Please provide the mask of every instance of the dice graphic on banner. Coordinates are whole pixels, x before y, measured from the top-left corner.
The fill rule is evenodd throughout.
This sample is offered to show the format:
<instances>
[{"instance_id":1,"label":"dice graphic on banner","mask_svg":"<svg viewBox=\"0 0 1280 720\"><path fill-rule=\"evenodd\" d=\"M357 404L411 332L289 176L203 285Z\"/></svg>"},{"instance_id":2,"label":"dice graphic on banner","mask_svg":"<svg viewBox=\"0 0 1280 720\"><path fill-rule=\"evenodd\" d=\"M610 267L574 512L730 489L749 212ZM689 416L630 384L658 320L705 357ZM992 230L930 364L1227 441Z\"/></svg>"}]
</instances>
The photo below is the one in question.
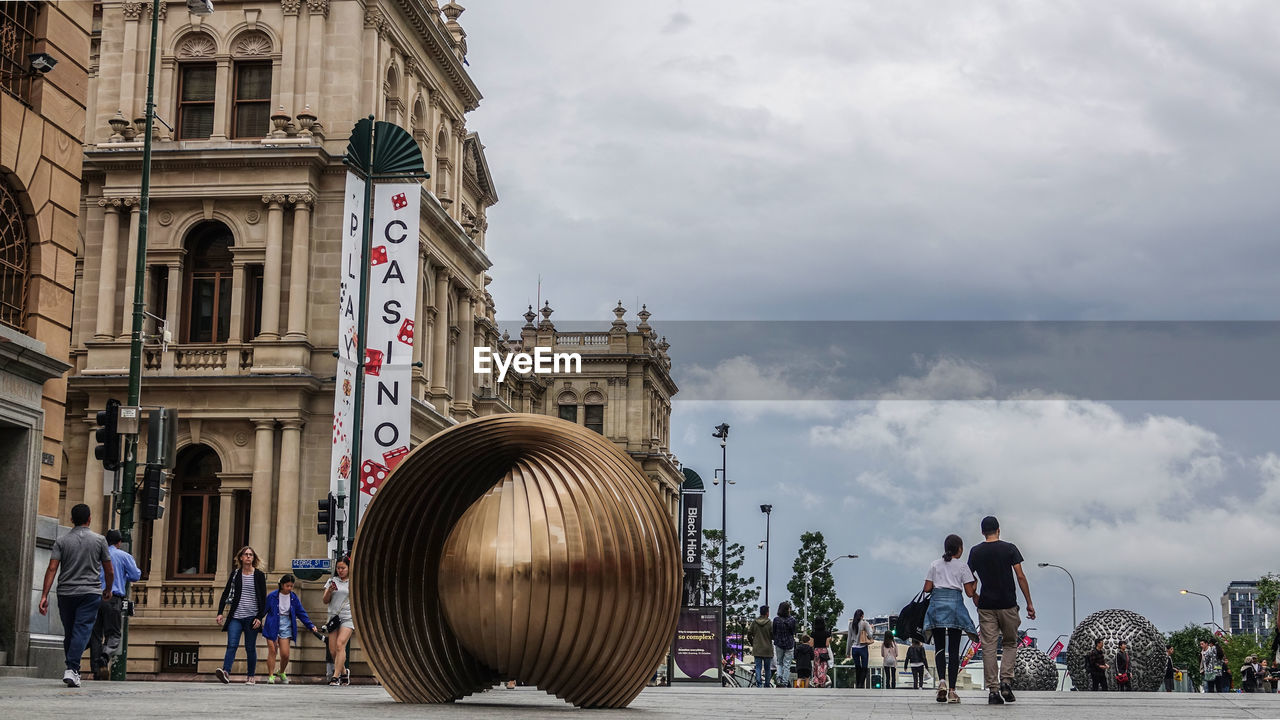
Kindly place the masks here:
<instances>
[{"instance_id":1,"label":"dice graphic on banner","mask_svg":"<svg viewBox=\"0 0 1280 720\"><path fill-rule=\"evenodd\" d=\"M398 340L404 344L412 346L414 334L414 321L411 319L405 319L398 333Z\"/></svg>"},{"instance_id":2,"label":"dice graphic on banner","mask_svg":"<svg viewBox=\"0 0 1280 720\"><path fill-rule=\"evenodd\" d=\"M385 246L376 246L371 249L371 257L370 262L371 266L377 266L386 263L388 260L387 250Z\"/></svg>"},{"instance_id":3,"label":"dice graphic on banner","mask_svg":"<svg viewBox=\"0 0 1280 720\"><path fill-rule=\"evenodd\" d=\"M383 458L386 465L389 469L393 469L409 454L409 450L407 446L401 446L401 447L388 451L383 454Z\"/></svg>"},{"instance_id":4,"label":"dice graphic on banner","mask_svg":"<svg viewBox=\"0 0 1280 720\"><path fill-rule=\"evenodd\" d=\"M384 355L382 351L367 347L365 361L365 374L370 375L379 376L383 362Z\"/></svg>"},{"instance_id":5,"label":"dice graphic on banner","mask_svg":"<svg viewBox=\"0 0 1280 720\"><path fill-rule=\"evenodd\" d=\"M361 492L371 495L375 494L382 483L386 478L390 471L387 467L370 460L365 460L361 466L361 475L360 480L361 488Z\"/></svg>"},{"instance_id":6,"label":"dice graphic on banner","mask_svg":"<svg viewBox=\"0 0 1280 720\"><path fill-rule=\"evenodd\" d=\"M392 196L392 201L393 209L398 210L405 208L409 204L405 193L399 193Z\"/></svg>"}]
</instances>

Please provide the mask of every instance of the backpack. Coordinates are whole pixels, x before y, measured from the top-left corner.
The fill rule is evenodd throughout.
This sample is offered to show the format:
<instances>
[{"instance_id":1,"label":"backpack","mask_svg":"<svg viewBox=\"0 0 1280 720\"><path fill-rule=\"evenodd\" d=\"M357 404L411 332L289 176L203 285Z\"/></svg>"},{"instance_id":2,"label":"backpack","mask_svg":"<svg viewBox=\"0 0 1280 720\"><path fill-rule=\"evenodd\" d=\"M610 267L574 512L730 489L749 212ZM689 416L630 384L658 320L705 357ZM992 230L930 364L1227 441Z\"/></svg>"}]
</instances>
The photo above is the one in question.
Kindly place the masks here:
<instances>
[{"instance_id":1,"label":"backpack","mask_svg":"<svg viewBox=\"0 0 1280 720\"><path fill-rule=\"evenodd\" d=\"M925 642L923 628L925 617L930 601L930 596L922 591L899 612L897 623L897 637L902 638L919 640Z\"/></svg>"}]
</instances>

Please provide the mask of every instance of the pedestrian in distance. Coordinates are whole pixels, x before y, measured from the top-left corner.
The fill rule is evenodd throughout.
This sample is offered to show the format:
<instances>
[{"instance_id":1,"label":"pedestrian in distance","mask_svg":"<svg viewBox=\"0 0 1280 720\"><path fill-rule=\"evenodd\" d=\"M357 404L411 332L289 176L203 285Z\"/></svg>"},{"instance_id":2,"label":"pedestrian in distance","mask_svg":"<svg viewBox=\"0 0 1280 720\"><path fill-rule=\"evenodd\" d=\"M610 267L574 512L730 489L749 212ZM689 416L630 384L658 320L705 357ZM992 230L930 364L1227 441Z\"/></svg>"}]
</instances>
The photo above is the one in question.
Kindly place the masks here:
<instances>
[{"instance_id":1,"label":"pedestrian in distance","mask_svg":"<svg viewBox=\"0 0 1280 720\"><path fill-rule=\"evenodd\" d=\"M1204 682L1204 693L1218 693L1218 676L1221 671L1221 664L1219 660L1216 647L1205 640L1199 642L1201 650L1201 671Z\"/></svg>"},{"instance_id":2,"label":"pedestrian in distance","mask_svg":"<svg viewBox=\"0 0 1280 720\"><path fill-rule=\"evenodd\" d=\"M1258 680L1260 667L1256 656L1250 655L1244 659L1241 669L1242 681L1240 690L1244 693L1257 693L1259 686Z\"/></svg>"},{"instance_id":3,"label":"pedestrian in distance","mask_svg":"<svg viewBox=\"0 0 1280 720\"><path fill-rule=\"evenodd\" d=\"M1216 654L1221 669L1217 677L1218 684L1217 691L1220 693L1229 693L1233 688L1233 678L1231 672L1229 659L1226 656L1225 651L1218 639L1215 637L1210 642Z\"/></svg>"},{"instance_id":4,"label":"pedestrian in distance","mask_svg":"<svg viewBox=\"0 0 1280 720\"><path fill-rule=\"evenodd\" d=\"M237 567L228 578L219 602L216 621L227 634L227 645L223 665L215 670L215 675L224 684L230 683L231 670L240 641L244 640L247 665L246 684L256 685L257 639L268 609L266 601L266 577L260 567L260 559L253 547L245 546L236 555ZM223 612L230 607L231 617L227 618Z\"/></svg>"},{"instance_id":5,"label":"pedestrian in distance","mask_svg":"<svg viewBox=\"0 0 1280 720\"><path fill-rule=\"evenodd\" d=\"M796 643L795 639L798 628L796 619L791 613L791 604L785 601L778 605L778 615L773 619L772 641L775 648L775 656L777 664L778 682L779 687L790 687L790 669L793 658Z\"/></svg>"},{"instance_id":6,"label":"pedestrian in distance","mask_svg":"<svg viewBox=\"0 0 1280 720\"><path fill-rule=\"evenodd\" d=\"M931 596L923 627L926 636L930 637L935 648L935 661L939 680L936 698L937 702L959 703L960 699L955 690L960 661L960 644L962 633L972 637L976 636L976 629L963 601L965 596L974 597L976 593L976 580L970 567L959 559L963 552L963 540L953 533L944 539L944 555L931 564L924 583L923 591Z\"/></svg>"},{"instance_id":7,"label":"pedestrian in distance","mask_svg":"<svg viewBox=\"0 0 1280 720\"><path fill-rule=\"evenodd\" d=\"M1165 692L1173 692L1176 674L1180 670L1174 666L1173 659L1174 648L1172 644L1167 644L1166 649L1166 660L1164 672L1164 686Z\"/></svg>"},{"instance_id":8,"label":"pedestrian in distance","mask_svg":"<svg viewBox=\"0 0 1280 720\"><path fill-rule=\"evenodd\" d=\"M896 684L898 653L898 648L892 631L886 631L884 635L880 650L885 677L884 685L885 689L896 689Z\"/></svg>"},{"instance_id":9,"label":"pedestrian in distance","mask_svg":"<svg viewBox=\"0 0 1280 720\"><path fill-rule=\"evenodd\" d=\"M299 621L310 631L319 636L317 629L306 612L294 588L296 578L290 574L283 574L278 583L278 589L268 594L266 598L267 613L262 632L268 646L267 660L268 684L275 684L278 680L283 684L290 683L286 670L289 661L291 641L297 637L297 625ZM277 655L280 663L278 677L275 671Z\"/></svg>"},{"instance_id":10,"label":"pedestrian in distance","mask_svg":"<svg viewBox=\"0 0 1280 720\"><path fill-rule=\"evenodd\" d=\"M999 521L993 516L986 516L981 522L980 528L985 541L974 546L969 553L968 565L980 583L974 603L978 609L981 645L984 651L983 670L989 705L1015 702L1012 686L1019 644L1019 630L1020 622L1016 591L1020 589L1025 600L1027 619L1034 620L1036 616L1029 589L1029 584L1021 566L1023 559L1017 546L1001 539ZM996 647L1001 647L999 666L996 662Z\"/></svg>"},{"instance_id":11,"label":"pedestrian in distance","mask_svg":"<svg viewBox=\"0 0 1280 720\"><path fill-rule=\"evenodd\" d=\"M912 674L913 689L922 689L923 685L925 670L927 664L925 651L923 646L919 640L913 638L910 646L907 650L904 662L904 669L909 669Z\"/></svg>"},{"instance_id":12,"label":"pedestrian in distance","mask_svg":"<svg viewBox=\"0 0 1280 720\"><path fill-rule=\"evenodd\" d=\"M809 687L814 663L815 651L812 638L806 634L802 634L794 649L794 658L796 666L796 687L805 688Z\"/></svg>"},{"instance_id":13,"label":"pedestrian in distance","mask_svg":"<svg viewBox=\"0 0 1280 720\"><path fill-rule=\"evenodd\" d=\"M55 541L45 575L38 608L41 615L47 615L50 590L56 577L58 584L56 593L59 616L63 625L65 665L62 681L69 687L81 687L80 663L93 631L101 604L110 598L115 577L106 539L89 528L91 512L87 504L76 504L71 511L72 530Z\"/></svg>"},{"instance_id":14,"label":"pedestrian in distance","mask_svg":"<svg viewBox=\"0 0 1280 720\"><path fill-rule=\"evenodd\" d=\"M862 609L857 609L850 623L848 638L848 650L846 659L851 661L854 667L855 675L855 686L860 689L867 687L869 672L869 647L872 643L872 628L866 620Z\"/></svg>"},{"instance_id":15,"label":"pedestrian in distance","mask_svg":"<svg viewBox=\"0 0 1280 720\"><path fill-rule=\"evenodd\" d=\"M817 687L827 687L829 683L828 670L831 656L829 646L832 635L826 616L815 617L812 636L815 653L813 684Z\"/></svg>"},{"instance_id":16,"label":"pedestrian in distance","mask_svg":"<svg viewBox=\"0 0 1280 720\"><path fill-rule=\"evenodd\" d=\"M141 579L141 573L132 556L119 547L122 541L122 535L119 530L110 529L105 536L114 576L113 582L110 586L111 597L100 604L96 623L90 639L90 656L94 679L109 680L109 665L112 657L118 654L122 635L123 602L128 597L128 584ZM101 574L102 591L108 589L105 572Z\"/></svg>"},{"instance_id":17,"label":"pedestrian in distance","mask_svg":"<svg viewBox=\"0 0 1280 720\"><path fill-rule=\"evenodd\" d=\"M773 631L773 623L769 618L769 605L762 605L759 609L759 616L755 618L749 629L749 634L754 660L756 687L765 687L769 681L771 666L774 656Z\"/></svg>"},{"instance_id":18,"label":"pedestrian in distance","mask_svg":"<svg viewBox=\"0 0 1280 720\"><path fill-rule=\"evenodd\" d=\"M1131 665L1127 642L1121 639L1118 644L1118 649L1115 660L1117 691L1132 691L1132 686Z\"/></svg>"},{"instance_id":19,"label":"pedestrian in distance","mask_svg":"<svg viewBox=\"0 0 1280 720\"><path fill-rule=\"evenodd\" d=\"M355 630L350 605L349 580L351 560L349 556L339 559L334 565L335 575L326 583L322 599L327 604L330 617L326 627L329 632L329 650L334 662L334 671L328 682L329 686L350 685L350 670L346 666L346 647Z\"/></svg>"},{"instance_id":20,"label":"pedestrian in distance","mask_svg":"<svg viewBox=\"0 0 1280 720\"><path fill-rule=\"evenodd\" d=\"M1096 638L1094 645L1094 649L1086 655L1086 667L1090 680L1090 691L1108 691L1106 673L1109 668L1104 651L1104 642L1103 638Z\"/></svg>"}]
</instances>

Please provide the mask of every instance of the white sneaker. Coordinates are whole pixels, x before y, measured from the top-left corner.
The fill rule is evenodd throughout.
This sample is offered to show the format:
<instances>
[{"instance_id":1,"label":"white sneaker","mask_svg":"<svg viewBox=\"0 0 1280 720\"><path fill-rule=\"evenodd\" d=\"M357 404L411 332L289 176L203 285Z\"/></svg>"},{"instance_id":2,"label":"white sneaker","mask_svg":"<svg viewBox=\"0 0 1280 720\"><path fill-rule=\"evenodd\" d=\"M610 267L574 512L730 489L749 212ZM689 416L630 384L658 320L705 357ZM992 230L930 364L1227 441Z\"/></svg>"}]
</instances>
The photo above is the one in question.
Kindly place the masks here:
<instances>
[{"instance_id":1,"label":"white sneaker","mask_svg":"<svg viewBox=\"0 0 1280 720\"><path fill-rule=\"evenodd\" d=\"M63 681L68 687L76 688L81 687L81 679L79 674L77 671L70 669L64 670Z\"/></svg>"}]
</instances>

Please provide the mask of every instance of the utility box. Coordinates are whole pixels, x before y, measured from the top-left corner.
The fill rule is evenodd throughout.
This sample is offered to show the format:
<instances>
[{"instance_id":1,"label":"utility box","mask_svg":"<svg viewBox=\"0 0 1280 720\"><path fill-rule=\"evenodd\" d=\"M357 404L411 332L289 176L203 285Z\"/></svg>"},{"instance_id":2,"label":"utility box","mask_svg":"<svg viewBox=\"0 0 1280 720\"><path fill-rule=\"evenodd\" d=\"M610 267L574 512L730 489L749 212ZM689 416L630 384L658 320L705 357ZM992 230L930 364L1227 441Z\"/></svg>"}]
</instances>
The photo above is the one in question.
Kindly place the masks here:
<instances>
[{"instance_id":1,"label":"utility box","mask_svg":"<svg viewBox=\"0 0 1280 720\"><path fill-rule=\"evenodd\" d=\"M167 470L173 470L176 459L176 448L178 413L177 409L159 408L150 411L148 425L147 457L146 464L160 466Z\"/></svg>"}]
</instances>

